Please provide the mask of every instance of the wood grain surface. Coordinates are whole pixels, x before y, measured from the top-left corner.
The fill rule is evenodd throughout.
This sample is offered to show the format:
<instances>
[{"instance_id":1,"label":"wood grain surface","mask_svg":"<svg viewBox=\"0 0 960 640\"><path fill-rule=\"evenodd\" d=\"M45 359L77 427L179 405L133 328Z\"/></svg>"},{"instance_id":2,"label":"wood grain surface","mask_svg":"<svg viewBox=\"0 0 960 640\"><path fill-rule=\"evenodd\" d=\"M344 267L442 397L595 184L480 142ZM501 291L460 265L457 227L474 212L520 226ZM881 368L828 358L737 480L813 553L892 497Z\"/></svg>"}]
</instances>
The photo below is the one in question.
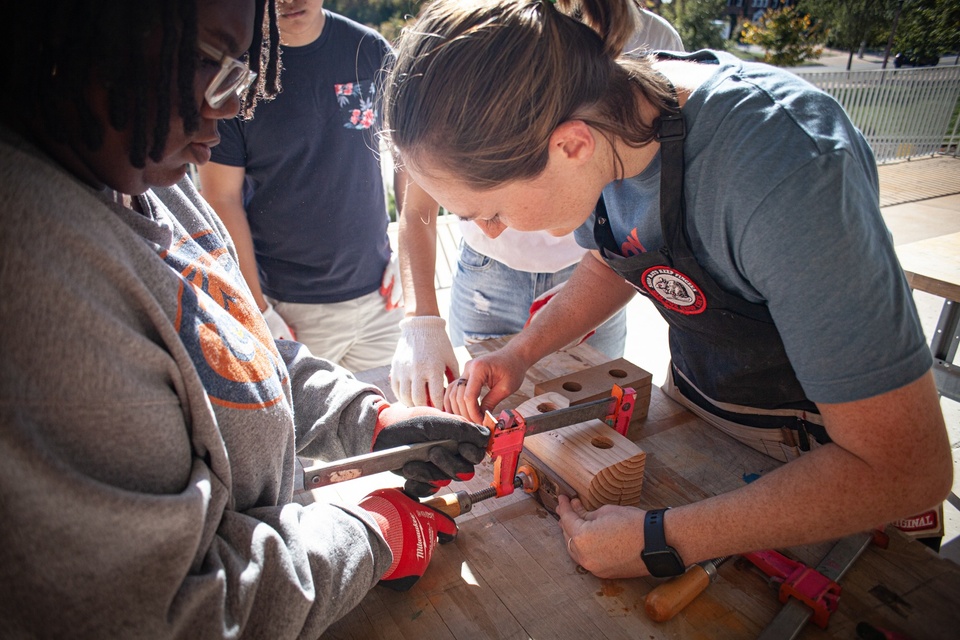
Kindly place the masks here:
<instances>
[{"instance_id":1,"label":"wood grain surface","mask_svg":"<svg viewBox=\"0 0 960 640\"><path fill-rule=\"evenodd\" d=\"M532 497L518 491L508 496L479 503L457 519L461 531L455 542L438 547L428 571L410 591L401 594L377 586L356 608L328 629L323 638L438 640L502 638L568 639L755 638L780 609L776 591L751 564L732 559L719 568L719 578L673 620L656 624L644 614L644 597L659 581L651 577L602 581L575 565L569 557L556 519ZM960 567L888 527L889 548L869 548L843 579L839 606L825 632L809 624L799 638L856 638L855 626L861 621L920 640L957 638L960 627ZM715 431L652 386L649 411L637 442L646 453L644 481L639 506L645 508L681 505L741 487L748 480L781 464ZM604 363L602 355L585 344L550 356L531 369L520 391L500 406L514 408L533 395L535 384ZM375 487L402 484L397 476L381 474L302 494L300 500L358 500ZM778 551L814 567L832 546L831 542ZM490 483L492 467L488 460L477 467L477 477L466 483L455 483L449 489L477 491ZM386 367L357 375L389 392ZM497 349L506 341L494 340L469 347L474 356Z\"/></svg>"}]
</instances>

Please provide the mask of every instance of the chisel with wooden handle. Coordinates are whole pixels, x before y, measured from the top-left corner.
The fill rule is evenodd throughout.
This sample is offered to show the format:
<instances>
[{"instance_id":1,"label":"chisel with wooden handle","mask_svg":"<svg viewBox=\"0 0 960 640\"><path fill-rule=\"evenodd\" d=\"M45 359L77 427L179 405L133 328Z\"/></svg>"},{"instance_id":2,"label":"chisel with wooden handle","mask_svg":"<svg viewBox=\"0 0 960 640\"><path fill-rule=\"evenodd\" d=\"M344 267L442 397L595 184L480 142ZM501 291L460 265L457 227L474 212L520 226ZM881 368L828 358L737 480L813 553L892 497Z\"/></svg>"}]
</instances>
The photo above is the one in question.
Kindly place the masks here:
<instances>
[{"instance_id":1,"label":"chisel with wooden handle","mask_svg":"<svg viewBox=\"0 0 960 640\"><path fill-rule=\"evenodd\" d=\"M705 590L708 585L716 579L718 567L730 557L726 556L719 558L705 561L695 564L688 568L684 574L673 578L659 585L648 594L645 600L645 610L649 618L657 622L664 622L671 619Z\"/></svg>"}]
</instances>

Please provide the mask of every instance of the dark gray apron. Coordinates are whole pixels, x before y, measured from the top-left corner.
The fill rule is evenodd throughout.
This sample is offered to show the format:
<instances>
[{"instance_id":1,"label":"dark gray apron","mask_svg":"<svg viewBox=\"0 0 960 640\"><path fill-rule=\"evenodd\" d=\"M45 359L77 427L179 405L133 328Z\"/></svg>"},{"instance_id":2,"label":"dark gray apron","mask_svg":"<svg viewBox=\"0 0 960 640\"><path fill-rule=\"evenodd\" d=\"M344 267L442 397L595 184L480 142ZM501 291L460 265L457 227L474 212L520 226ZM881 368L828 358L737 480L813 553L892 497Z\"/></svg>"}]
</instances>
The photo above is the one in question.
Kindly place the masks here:
<instances>
[{"instance_id":1,"label":"dark gray apron","mask_svg":"<svg viewBox=\"0 0 960 640\"><path fill-rule=\"evenodd\" d=\"M808 422L792 411L819 413L815 404L807 399L786 354L782 340L766 306L749 302L726 291L716 283L695 259L686 234L683 189L685 124L678 104L674 100L673 110L661 112L658 140L661 146L660 215L664 246L657 250L622 258L608 221L606 208L602 196L597 204L594 236L601 255L612 269L652 301L668 324L672 366L683 375L673 375L676 388L693 403L716 416L745 426L796 431L801 450L809 450L809 435L824 443L830 441L822 426ZM723 410L711 401L768 410L791 410L788 415L773 415Z\"/></svg>"}]
</instances>

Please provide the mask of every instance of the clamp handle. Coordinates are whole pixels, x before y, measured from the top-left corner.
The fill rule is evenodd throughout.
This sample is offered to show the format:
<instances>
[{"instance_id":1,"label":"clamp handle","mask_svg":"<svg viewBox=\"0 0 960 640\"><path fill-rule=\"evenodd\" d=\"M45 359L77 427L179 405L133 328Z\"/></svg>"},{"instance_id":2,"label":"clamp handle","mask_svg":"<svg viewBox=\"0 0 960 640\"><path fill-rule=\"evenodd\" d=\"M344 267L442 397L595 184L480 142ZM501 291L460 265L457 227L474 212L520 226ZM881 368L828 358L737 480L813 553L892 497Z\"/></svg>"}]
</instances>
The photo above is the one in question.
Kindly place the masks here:
<instances>
[{"instance_id":1,"label":"clamp handle","mask_svg":"<svg viewBox=\"0 0 960 640\"><path fill-rule=\"evenodd\" d=\"M526 423L522 415L513 410L503 410L500 415L499 419L494 419L491 413L487 412L483 424L491 430L491 438L488 445L487 450L494 462L494 479L490 486L496 489L497 498L513 493L515 486L515 480L526 431Z\"/></svg>"},{"instance_id":2,"label":"clamp handle","mask_svg":"<svg viewBox=\"0 0 960 640\"><path fill-rule=\"evenodd\" d=\"M773 550L744 553L743 557L755 565L776 582L780 582L779 599L781 603L785 603L792 597L798 599L813 610L812 621L821 628L825 628L831 614L837 609L841 588L839 584L813 569L799 562L792 560Z\"/></svg>"},{"instance_id":3,"label":"clamp handle","mask_svg":"<svg viewBox=\"0 0 960 640\"><path fill-rule=\"evenodd\" d=\"M636 391L631 387L624 388L618 385L613 385L611 395L616 401L612 412L605 417L604 422L622 435L626 436L631 421L634 408L636 401Z\"/></svg>"}]
</instances>

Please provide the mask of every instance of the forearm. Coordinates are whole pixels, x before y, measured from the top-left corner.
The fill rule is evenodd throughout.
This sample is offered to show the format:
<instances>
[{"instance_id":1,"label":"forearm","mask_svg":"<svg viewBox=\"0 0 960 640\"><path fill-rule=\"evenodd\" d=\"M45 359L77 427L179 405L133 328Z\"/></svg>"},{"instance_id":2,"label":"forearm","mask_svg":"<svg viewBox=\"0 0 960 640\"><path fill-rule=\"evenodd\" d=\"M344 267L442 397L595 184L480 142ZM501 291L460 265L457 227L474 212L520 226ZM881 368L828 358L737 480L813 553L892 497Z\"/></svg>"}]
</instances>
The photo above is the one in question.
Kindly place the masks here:
<instances>
[{"instance_id":1,"label":"forearm","mask_svg":"<svg viewBox=\"0 0 960 640\"><path fill-rule=\"evenodd\" d=\"M735 491L670 511L667 522L668 537L687 563L760 548L784 547L833 539L908 516L938 504L949 491L952 480L952 460L930 373L916 382L889 393L883 402L867 401L820 407L835 443L823 446ZM850 419L857 422L851 430ZM898 412L897 405L907 410Z\"/></svg>"},{"instance_id":2,"label":"forearm","mask_svg":"<svg viewBox=\"0 0 960 640\"><path fill-rule=\"evenodd\" d=\"M241 272L260 310L265 310L267 306L260 284L253 241L245 210L238 204L225 201L210 201L211 205L220 217L227 229L235 245L239 260Z\"/></svg>"},{"instance_id":3,"label":"forearm","mask_svg":"<svg viewBox=\"0 0 960 640\"><path fill-rule=\"evenodd\" d=\"M214 161L198 167L203 188L203 197L214 210L229 233L237 251L241 272L260 310L265 310L267 306L260 286L253 241L243 202L243 190L246 173L244 167L219 164Z\"/></svg>"},{"instance_id":4,"label":"forearm","mask_svg":"<svg viewBox=\"0 0 960 640\"><path fill-rule=\"evenodd\" d=\"M928 374L901 388L862 401L819 406L833 441L733 491L670 510L664 520L665 537L687 564L711 558L769 548L781 548L824 541L867 530L937 505L949 493L952 482L952 460L932 375ZM565 534L572 539L571 552L579 563L600 577L629 577L648 573L639 555L644 547L643 531L644 510L607 505L589 513L561 501L558 511Z\"/></svg>"},{"instance_id":5,"label":"forearm","mask_svg":"<svg viewBox=\"0 0 960 640\"><path fill-rule=\"evenodd\" d=\"M437 299L434 279L436 260L438 205L414 183L408 183L405 197L398 201L403 203L398 223L398 239L401 280L403 288L405 312L407 316L441 315Z\"/></svg>"},{"instance_id":6,"label":"forearm","mask_svg":"<svg viewBox=\"0 0 960 640\"><path fill-rule=\"evenodd\" d=\"M509 343L508 347L513 354L531 366L543 357L564 347L598 327L629 302L635 294L635 289L592 254L588 253L559 293L540 311L529 325Z\"/></svg>"},{"instance_id":7,"label":"forearm","mask_svg":"<svg viewBox=\"0 0 960 640\"><path fill-rule=\"evenodd\" d=\"M436 232L435 219L427 223L409 213L400 219L399 228L399 255L401 280L403 288L406 316L440 315L434 280L436 257Z\"/></svg>"},{"instance_id":8,"label":"forearm","mask_svg":"<svg viewBox=\"0 0 960 640\"><path fill-rule=\"evenodd\" d=\"M359 455L370 452L377 415L375 406L383 394L377 387L357 380L345 369L327 360L315 357L303 346L293 341L278 341L276 345L288 369L294 410L294 422L297 454L314 459L330 460Z\"/></svg>"}]
</instances>

